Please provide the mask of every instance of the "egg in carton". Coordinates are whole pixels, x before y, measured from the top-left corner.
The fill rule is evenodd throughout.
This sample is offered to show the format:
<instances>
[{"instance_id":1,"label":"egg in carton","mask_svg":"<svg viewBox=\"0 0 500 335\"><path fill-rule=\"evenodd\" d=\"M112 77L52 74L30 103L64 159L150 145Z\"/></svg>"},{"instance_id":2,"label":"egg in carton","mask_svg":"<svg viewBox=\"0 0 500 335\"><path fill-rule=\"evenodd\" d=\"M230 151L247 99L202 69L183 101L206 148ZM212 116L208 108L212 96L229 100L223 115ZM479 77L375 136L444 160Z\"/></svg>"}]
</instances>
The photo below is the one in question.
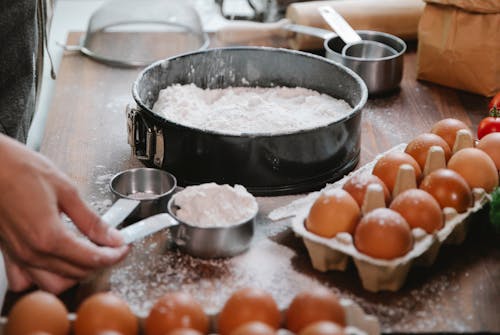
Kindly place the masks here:
<instances>
[{"instance_id":1,"label":"egg in carton","mask_svg":"<svg viewBox=\"0 0 500 335\"><path fill-rule=\"evenodd\" d=\"M463 242L466 236L470 216L481 209L491 199L484 189L478 188L472 189L473 203L465 212L459 213L452 207L444 207L443 212L445 221L443 226L433 233L426 233L422 228L413 228L411 232L414 240L413 247L409 252L400 257L392 259L385 259L375 258L360 252L354 245L353 237L350 233L344 232L339 233L332 238L326 238L308 231L305 226L305 221L314 202L321 194L327 194L329 190L342 187L348 179L358 175L371 173L379 158L390 152L403 152L407 144L400 144L354 172L319 192L315 192L298 204L299 209L292 221L292 229L298 236L302 238L310 256L313 267L320 271L337 270L344 271L351 258L358 271L363 287L369 291L376 292L384 290L397 291L402 287L412 266L417 265L429 266L433 264L438 254L440 248L444 243L451 244L459 244ZM416 187L415 173L411 167L403 165L399 170L393 194L395 196L405 190ZM443 149L439 147L430 147L423 174L427 175L435 170L446 167ZM374 208L385 207L384 198L382 191L370 190L370 186L366 193L361 212L366 213ZM453 152L469 147L473 147L473 142L469 132L458 131ZM274 213L275 217L279 217L279 213Z\"/></svg>"}]
</instances>

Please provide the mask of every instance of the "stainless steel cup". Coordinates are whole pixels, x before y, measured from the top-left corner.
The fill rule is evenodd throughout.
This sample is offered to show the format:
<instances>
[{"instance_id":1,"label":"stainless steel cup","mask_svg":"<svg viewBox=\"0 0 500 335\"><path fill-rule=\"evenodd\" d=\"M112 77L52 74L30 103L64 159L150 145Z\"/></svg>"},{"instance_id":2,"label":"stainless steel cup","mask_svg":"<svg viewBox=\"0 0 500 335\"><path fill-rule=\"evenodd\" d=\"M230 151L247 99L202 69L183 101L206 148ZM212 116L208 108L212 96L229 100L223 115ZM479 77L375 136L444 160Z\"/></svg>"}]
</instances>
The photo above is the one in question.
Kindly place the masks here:
<instances>
[{"instance_id":1,"label":"stainless steel cup","mask_svg":"<svg viewBox=\"0 0 500 335\"><path fill-rule=\"evenodd\" d=\"M139 207L133 215L133 219L141 219L156 214L166 212L168 202L172 195L177 185L176 177L165 171L151 168L137 168L124 171L117 174L110 180L110 188L116 199L123 198L136 200L140 201Z\"/></svg>"},{"instance_id":2,"label":"stainless steel cup","mask_svg":"<svg viewBox=\"0 0 500 335\"><path fill-rule=\"evenodd\" d=\"M173 241L178 247L182 251L196 257L203 258L221 258L234 256L243 252L249 248L254 232L255 220L258 210L250 217L240 222L235 222L229 226L219 227L208 227L194 226L178 219L176 215L177 208L175 204L175 196L170 199L168 206L168 211L180 224L171 227L171 232Z\"/></svg>"},{"instance_id":3,"label":"stainless steel cup","mask_svg":"<svg viewBox=\"0 0 500 335\"><path fill-rule=\"evenodd\" d=\"M178 208L175 204L175 194L168 202L168 213L163 213L151 216L128 226L120 231L124 239L125 243L131 243L146 236L164 229L169 229L172 242L182 251L195 257L207 259L212 258L222 258L235 256L245 251L249 248L254 232L255 221L258 211L258 206L253 214L239 222L235 222L230 225L224 226L197 226L181 221L176 214ZM136 201L125 200L129 202L121 205L117 203L108 211L113 214L108 217L130 213L121 208L131 209Z\"/></svg>"},{"instance_id":4,"label":"stainless steel cup","mask_svg":"<svg viewBox=\"0 0 500 335\"><path fill-rule=\"evenodd\" d=\"M172 241L180 250L195 257L204 258L221 258L234 256L243 252L249 248L254 232L255 219L258 212L258 206L252 215L239 222L235 222L227 226L197 226L184 222L177 217L177 209L174 192L176 185L176 178L166 171L149 168L138 168L121 172L114 176L110 182L110 187L115 197L119 199L102 218L110 225L116 226L128 217L127 221L134 222L120 231L126 243L131 243L139 239L163 229L169 229ZM129 216L137 205L137 210Z\"/></svg>"},{"instance_id":5,"label":"stainless steel cup","mask_svg":"<svg viewBox=\"0 0 500 335\"><path fill-rule=\"evenodd\" d=\"M348 67L358 74L362 78L366 85L370 95L375 95L389 92L398 87L402 79L403 73L403 56L407 48L406 43L401 39L393 35L376 31L358 30L357 32L364 41L373 41L388 46L387 49L378 49L386 51L393 49L396 53L389 52L382 54L378 58L373 55L369 57L363 57L363 54L368 51L367 44L347 46L339 36L333 37L326 40L324 44L326 52L326 57L342 64Z\"/></svg>"}]
</instances>

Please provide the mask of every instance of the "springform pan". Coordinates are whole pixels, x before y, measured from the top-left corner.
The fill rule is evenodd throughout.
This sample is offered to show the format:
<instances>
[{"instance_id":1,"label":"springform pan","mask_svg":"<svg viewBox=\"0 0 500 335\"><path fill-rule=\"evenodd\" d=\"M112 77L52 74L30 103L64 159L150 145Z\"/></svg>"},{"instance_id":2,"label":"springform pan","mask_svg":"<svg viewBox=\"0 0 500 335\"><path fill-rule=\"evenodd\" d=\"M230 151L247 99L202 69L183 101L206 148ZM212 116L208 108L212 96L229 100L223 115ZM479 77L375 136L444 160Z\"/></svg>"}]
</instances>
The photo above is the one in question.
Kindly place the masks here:
<instances>
[{"instance_id":1,"label":"springform pan","mask_svg":"<svg viewBox=\"0 0 500 335\"><path fill-rule=\"evenodd\" d=\"M219 184L242 184L254 195L279 195L305 192L323 187L326 183L339 179L353 169L358 163L360 150L361 112L368 95L366 86L361 78L347 67L322 57L294 50L260 47L233 47L206 50L180 55L154 63L141 72L133 85L133 97L138 107L127 110L129 139L133 154L147 165L159 167L177 176L179 185L183 186L208 182L215 182ZM170 121L152 111L160 91L171 84L191 84L204 88L225 88L231 86L273 87L280 86L309 88L344 100L353 108L348 115L339 120L318 128L278 134L253 134L231 135L188 127Z\"/></svg>"}]
</instances>

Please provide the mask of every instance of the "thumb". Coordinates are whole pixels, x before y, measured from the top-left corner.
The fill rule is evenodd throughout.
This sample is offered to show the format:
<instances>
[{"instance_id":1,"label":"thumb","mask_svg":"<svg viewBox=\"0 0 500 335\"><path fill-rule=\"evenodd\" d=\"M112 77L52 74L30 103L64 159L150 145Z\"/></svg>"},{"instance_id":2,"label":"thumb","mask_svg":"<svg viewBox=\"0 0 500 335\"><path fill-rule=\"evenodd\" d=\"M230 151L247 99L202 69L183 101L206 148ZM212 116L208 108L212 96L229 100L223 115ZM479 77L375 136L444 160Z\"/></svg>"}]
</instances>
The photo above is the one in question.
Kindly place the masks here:
<instances>
[{"instance_id":1,"label":"thumb","mask_svg":"<svg viewBox=\"0 0 500 335\"><path fill-rule=\"evenodd\" d=\"M92 241L97 244L106 246L115 247L123 245L124 241L121 235L117 230L106 225L106 223L95 213L89 208L81 198L75 188L71 185L67 185L58 193L59 201L59 206L64 213L70 218L78 229Z\"/></svg>"}]
</instances>

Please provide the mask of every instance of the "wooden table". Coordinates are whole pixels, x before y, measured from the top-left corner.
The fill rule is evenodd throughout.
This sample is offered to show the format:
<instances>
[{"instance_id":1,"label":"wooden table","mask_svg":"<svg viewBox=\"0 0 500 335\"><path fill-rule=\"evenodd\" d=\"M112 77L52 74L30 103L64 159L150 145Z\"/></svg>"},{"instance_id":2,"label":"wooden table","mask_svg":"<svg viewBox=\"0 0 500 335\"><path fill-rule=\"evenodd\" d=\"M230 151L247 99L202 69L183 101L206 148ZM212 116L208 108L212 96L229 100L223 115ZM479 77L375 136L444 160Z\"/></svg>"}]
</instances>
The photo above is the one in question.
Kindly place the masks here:
<instances>
[{"instance_id":1,"label":"wooden table","mask_svg":"<svg viewBox=\"0 0 500 335\"><path fill-rule=\"evenodd\" d=\"M302 241L294 236L289 227L289 221L270 222L266 215L273 209L286 204L299 196L258 198L260 209L257 235L250 251L233 259L205 261L192 258L173 250L165 250L162 237L155 236L135 245L133 252L123 263L63 294L71 309L83 298L94 291L109 289L122 294L138 314L144 314L155 300L168 290L183 290L194 294L204 305L207 310L217 309L236 288L248 285L256 285L270 291L282 306L286 305L295 293L315 285L327 286L342 296L355 300L368 312L379 317L384 332L398 333L429 332L500 332L500 239L489 231L487 215L483 213L474 219L473 228L465 242L459 246L447 246L442 249L435 264L429 268L416 268L411 270L407 284L398 292L368 293L362 289L355 268L351 265L346 272L333 272L321 273L313 269ZM114 173L142 164L131 157L126 138L125 106L132 101L131 86L139 71L113 68L95 62L78 54L64 55L59 72L53 101L41 150L75 181L86 200L101 213L111 204L111 196L106 184ZM427 83L416 81L416 46L411 44L405 59L404 77L400 90L384 97L369 99L363 111L361 165L372 160L376 155L429 129L434 122L446 117L453 117L463 120L474 129L486 112L487 98ZM279 45L284 41L252 41L256 44ZM74 33L69 36L70 45L77 42L79 34ZM8 295L7 302L15 300L15 295Z\"/></svg>"}]
</instances>

